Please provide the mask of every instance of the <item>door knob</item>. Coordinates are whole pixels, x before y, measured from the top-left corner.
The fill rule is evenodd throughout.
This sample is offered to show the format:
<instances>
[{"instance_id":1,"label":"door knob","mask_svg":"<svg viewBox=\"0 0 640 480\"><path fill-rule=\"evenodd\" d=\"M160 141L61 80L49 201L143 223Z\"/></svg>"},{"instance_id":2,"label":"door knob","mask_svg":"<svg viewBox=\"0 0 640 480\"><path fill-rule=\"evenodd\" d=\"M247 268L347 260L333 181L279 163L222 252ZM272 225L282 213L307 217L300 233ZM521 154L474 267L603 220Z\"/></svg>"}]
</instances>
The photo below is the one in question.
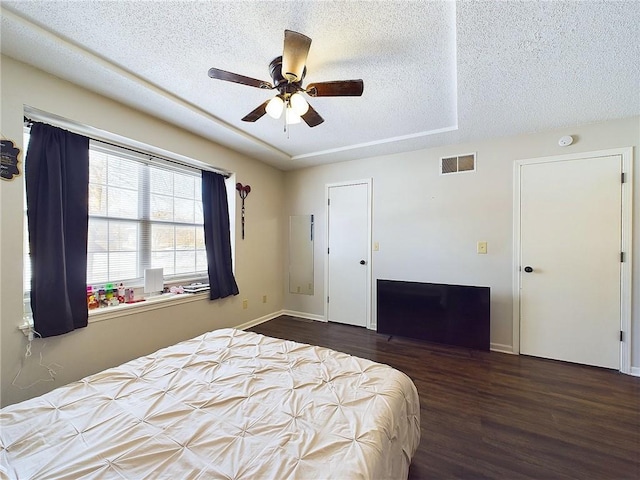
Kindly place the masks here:
<instances>
[{"instance_id":1,"label":"door knob","mask_svg":"<svg viewBox=\"0 0 640 480\"><path fill-rule=\"evenodd\" d=\"M524 269L525 272L527 273L531 273L533 272L533 268L530 266L526 266Z\"/></svg>"},{"instance_id":2,"label":"door knob","mask_svg":"<svg viewBox=\"0 0 640 480\"><path fill-rule=\"evenodd\" d=\"M365 260L361 260L359 263L362 265L365 265L366 263L366 261Z\"/></svg>"}]
</instances>

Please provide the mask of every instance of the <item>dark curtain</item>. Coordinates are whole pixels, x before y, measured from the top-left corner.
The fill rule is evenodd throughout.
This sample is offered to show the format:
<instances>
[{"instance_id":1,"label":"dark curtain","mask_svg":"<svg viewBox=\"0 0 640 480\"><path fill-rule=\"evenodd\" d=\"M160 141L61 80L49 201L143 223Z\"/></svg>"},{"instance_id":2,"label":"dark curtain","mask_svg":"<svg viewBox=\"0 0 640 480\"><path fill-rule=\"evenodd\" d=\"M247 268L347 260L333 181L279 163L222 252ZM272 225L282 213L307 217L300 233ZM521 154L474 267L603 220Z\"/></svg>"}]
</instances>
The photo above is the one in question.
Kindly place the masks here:
<instances>
[{"instance_id":1,"label":"dark curtain","mask_svg":"<svg viewBox=\"0 0 640 480\"><path fill-rule=\"evenodd\" d=\"M208 270L210 289L210 299L216 299L238 294L239 292L232 270L232 262L230 236L230 227L225 179L222 175L207 171L202 171L202 192L205 244L207 256Z\"/></svg>"},{"instance_id":2,"label":"dark curtain","mask_svg":"<svg viewBox=\"0 0 640 480\"><path fill-rule=\"evenodd\" d=\"M32 269L31 290L31 304L35 330L43 337L59 335L87 325L88 317L86 297L89 157L89 138L42 123L34 123L31 128L30 140L25 161L25 168L29 245Z\"/></svg>"}]
</instances>

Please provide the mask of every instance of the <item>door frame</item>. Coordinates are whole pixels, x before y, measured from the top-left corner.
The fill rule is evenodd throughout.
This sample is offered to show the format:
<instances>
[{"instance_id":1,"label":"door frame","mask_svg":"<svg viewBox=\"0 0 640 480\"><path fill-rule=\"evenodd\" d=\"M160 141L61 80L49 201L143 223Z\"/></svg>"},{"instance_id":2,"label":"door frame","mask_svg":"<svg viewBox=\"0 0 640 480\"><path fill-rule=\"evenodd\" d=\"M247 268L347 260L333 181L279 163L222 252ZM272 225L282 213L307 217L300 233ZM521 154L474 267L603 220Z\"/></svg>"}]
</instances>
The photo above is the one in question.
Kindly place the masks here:
<instances>
[{"instance_id":1,"label":"door frame","mask_svg":"<svg viewBox=\"0 0 640 480\"><path fill-rule=\"evenodd\" d=\"M367 255L367 270L365 290L366 290L366 329L376 329L372 324L371 312L372 308L372 257L372 190L373 178L365 178L367 179L340 182L325 184L325 249L324 256L325 260L324 277L324 321L328 323L328 305L326 300L329 290L329 256L328 249L330 232L329 231L329 196L330 188L364 184L367 186Z\"/></svg>"},{"instance_id":2,"label":"door frame","mask_svg":"<svg viewBox=\"0 0 640 480\"><path fill-rule=\"evenodd\" d=\"M521 220L520 213L521 195L520 186L521 172L524 165L620 155L622 160L622 168L625 178L621 191L622 215L621 249L624 254L624 260L621 268L620 329L623 333L620 345L620 373L631 374L631 337L632 293L631 289L632 281L632 237L633 169L633 147L620 148L571 154L551 156L518 160L514 162L514 172L513 183L514 187L513 210L513 277L512 281L513 289L513 354L520 354L520 267L521 248L520 241L521 230L520 225Z\"/></svg>"}]
</instances>

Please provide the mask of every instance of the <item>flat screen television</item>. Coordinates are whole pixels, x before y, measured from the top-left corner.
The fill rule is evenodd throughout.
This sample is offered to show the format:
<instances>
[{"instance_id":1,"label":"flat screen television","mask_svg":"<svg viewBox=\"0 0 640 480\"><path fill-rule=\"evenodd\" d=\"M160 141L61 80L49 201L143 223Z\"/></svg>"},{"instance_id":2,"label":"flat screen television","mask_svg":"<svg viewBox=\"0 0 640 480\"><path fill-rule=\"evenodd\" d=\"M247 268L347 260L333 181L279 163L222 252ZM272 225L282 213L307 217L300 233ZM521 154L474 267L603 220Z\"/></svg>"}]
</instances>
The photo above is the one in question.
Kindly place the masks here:
<instances>
[{"instance_id":1,"label":"flat screen television","mask_svg":"<svg viewBox=\"0 0 640 480\"><path fill-rule=\"evenodd\" d=\"M377 331L381 333L489 351L490 346L490 287L413 282L377 279Z\"/></svg>"}]
</instances>

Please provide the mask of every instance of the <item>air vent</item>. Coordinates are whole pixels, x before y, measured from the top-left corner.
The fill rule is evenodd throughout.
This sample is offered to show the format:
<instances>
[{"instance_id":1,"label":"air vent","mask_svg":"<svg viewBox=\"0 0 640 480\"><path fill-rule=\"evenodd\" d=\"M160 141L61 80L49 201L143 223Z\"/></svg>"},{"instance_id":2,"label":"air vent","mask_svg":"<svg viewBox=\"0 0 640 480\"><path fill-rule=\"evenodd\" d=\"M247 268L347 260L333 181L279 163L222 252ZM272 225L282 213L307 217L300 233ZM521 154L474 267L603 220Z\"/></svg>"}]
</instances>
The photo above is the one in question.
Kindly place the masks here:
<instances>
[{"instance_id":1,"label":"air vent","mask_svg":"<svg viewBox=\"0 0 640 480\"><path fill-rule=\"evenodd\" d=\"M475 171L476 162L475 153L470 153L456 156L446 157L440 157L440 173L443 175L465 172L470 172Z\"/></svg>"}]
</instances>

